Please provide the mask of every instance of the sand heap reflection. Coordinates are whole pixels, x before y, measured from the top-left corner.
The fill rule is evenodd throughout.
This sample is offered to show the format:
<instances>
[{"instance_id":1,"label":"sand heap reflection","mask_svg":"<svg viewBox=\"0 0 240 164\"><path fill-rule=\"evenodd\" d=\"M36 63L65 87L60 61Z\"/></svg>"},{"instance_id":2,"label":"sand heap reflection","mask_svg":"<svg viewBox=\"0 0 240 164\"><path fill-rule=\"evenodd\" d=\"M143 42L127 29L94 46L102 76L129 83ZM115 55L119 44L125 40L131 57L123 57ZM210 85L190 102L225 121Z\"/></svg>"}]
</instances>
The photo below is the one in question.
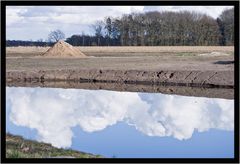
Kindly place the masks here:
<instances>
[{"instance_id":1,"label":"sand heap reflection","mask_svg":"<svg viewBox=\"0 0 240 164\"><path fill-rule=\"evenodd\" d=\"M71 127L80 126L85 132L94 132L102 130L109 126L113 125L120 121L126 122L128 124L135 127L139 131L149 136L171 136L177 139L181 140L190 138L195 130L201 132L206 131L212 128L224 130L233 130L234 124L234 105L233 100L215 99L192 97L169 95L165 95L158 93L139 93L121 92L98 90L65 89L35 88L21 88L7 87L7 110L10 110L9 115L10 121L16 125L36 129L39 136L39 140L45 142L50 143L57 147L71 147L73 134Z\"/></svg>"}]
</instances>

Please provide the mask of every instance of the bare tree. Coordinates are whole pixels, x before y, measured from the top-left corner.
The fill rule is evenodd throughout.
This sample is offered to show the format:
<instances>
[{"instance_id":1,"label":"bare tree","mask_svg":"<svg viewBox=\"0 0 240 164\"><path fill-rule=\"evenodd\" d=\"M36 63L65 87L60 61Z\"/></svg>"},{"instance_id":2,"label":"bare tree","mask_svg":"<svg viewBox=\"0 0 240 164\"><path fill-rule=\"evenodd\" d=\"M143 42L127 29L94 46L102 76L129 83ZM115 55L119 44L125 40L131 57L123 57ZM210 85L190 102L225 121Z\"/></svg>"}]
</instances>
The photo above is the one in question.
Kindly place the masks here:
<instances>
[{"instance_id":1,"label":"bare tree","mask_svg":"<svg viewBox=\"0 0 240 164\"><path fill-rule=\"evenodd\" d=\"M84 46L85 40L85 35L83 31L82 32L82 46Z\"/></svg>"},{"instance_id":2,"label":"bare tree","mask_svg":"<svg viewBox=\"0 0 240 164\"><path fill-rule=\"evenodd\" d=\"M110 17L106 17L105 20L105 27L107 40L108 46L111 44L110 41L112 37L112 18Z\"/></svg>"},{"instance_id":3,"label":"bare tree","mask_svg":"<svg viewBox=\"0 0 240 164\"><path fill-rule=\"evenodd\" d=\"M48 40L51 42L56 42L60 40L65 38L65 34L60 30L54 30L56 31L51 31L49 35L48 36Z\"/></svg>"},{"instance_id":4,"label":"bare tree","mask_svg":"<svg viewBox=\"0 0 240 164\"><path fill-rule=\"evenodd\" d=\"M104 22L102 21L97 21L92 25L92 29L93 28L95 32L95 36L97 37L97 45L100 46L101 44L101 37L103 37Z\"/></svg>"},{"instance_id":5,"label":"bare tree","mask_svg":"<svg viewBox=\"0 0 240 164\"><path fill-rule=\"evenodd\" d=\"M230 45L234 45L234 9L229 9L224 11L217 19L205 14L194 12L185 11L177 12L166 11L160 12L154 11L143 13L137 13L125 14L119 17L107 17L102 21L98 21L94 24L92 26L95 32L94 36L85 35L79 36L79 39L83 40L82 45L87 44L85 45L113 46L111 45L132 46L201 46ZM76 38L72 37L68 40L73 43Z\"/></svg>"},{"instance_id":6,"label":"bare tree","mask_svg":"<svg viewBox=\"0 0 240 164\"><path fill-rule=\"evenodd\" d=\"M233 45L234 43L234 8L232 8L230 9L224 10L220 16L218 21L220 21L217 23L221 22L221 24L220 24L222 29L221 29L222 31L221 32L225 35L223 36L225 41L224 41L226 45Z\"/></svg>"}]
</instances>

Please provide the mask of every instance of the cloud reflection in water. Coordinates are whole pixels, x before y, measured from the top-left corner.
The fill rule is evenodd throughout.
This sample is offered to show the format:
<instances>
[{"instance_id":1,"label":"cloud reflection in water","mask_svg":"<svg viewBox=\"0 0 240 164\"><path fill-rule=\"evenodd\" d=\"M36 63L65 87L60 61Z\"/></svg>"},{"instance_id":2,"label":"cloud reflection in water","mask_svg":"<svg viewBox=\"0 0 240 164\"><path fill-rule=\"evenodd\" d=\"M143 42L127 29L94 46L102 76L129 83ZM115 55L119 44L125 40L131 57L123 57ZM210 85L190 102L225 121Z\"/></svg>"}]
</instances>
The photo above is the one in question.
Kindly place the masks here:
<instances>
[{"instance_id":1,"label":"cloud reflection in water","mask_svg":"<svg viewBox=\"0 0 240 164\"><path fill-rule=\"evenodd\" d=\"M50 143L54 146L59 147L71 147L73 134L71 127L80 126L85 132L94 132L103 130L107 127L115 124L120 121L124 121L129 125L133 126L139 131L148 136L171 136L177 139L181 140L190 138L195 130L202 132L206 131L212 128L232 131L234 126L234 105L233 100L181 96L173 95L166 95L158 93L149 93L119 92L113 91L97 90L68 89L44 88L21 88L7 87L7 108L10 112L9 116L11 122L18 126L26 127L37 130L39 141Z\"/></svg>"}]
</instances>

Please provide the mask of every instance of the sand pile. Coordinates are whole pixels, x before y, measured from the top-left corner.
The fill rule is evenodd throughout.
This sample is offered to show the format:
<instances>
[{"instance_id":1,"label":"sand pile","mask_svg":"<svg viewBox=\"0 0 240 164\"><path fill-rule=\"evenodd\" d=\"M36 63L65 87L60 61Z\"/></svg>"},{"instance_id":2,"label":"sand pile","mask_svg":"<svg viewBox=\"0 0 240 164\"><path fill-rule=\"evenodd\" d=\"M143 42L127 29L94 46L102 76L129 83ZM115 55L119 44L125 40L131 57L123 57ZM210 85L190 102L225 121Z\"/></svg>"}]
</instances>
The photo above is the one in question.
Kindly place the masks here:
<instances>
[{"instance_id":1,"label":"sand pile","mask_svg":"<svg viewBox=\"0 0 240 164\"><path fill-rule=\"evenodd\" d=\"M65 42L61 40L56 43L55 43L53 47L49 48L46 52L42 54L42 56L47 57L79 57L83 58L88 57L80 51L80 50Z\"/></svg>"}]
</instances>

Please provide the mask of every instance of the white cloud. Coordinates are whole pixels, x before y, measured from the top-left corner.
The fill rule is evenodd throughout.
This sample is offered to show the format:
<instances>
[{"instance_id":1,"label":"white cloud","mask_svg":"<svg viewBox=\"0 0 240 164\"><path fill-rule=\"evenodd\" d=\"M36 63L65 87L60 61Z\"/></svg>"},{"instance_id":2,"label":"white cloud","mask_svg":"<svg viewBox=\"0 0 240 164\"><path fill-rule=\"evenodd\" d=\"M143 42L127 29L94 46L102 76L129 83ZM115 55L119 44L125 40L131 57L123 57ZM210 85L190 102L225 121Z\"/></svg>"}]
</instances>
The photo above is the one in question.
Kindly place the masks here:
<instances>
[{"instance_id":1,"label":"white cloud","mask_svg":"<svg viewBox=\"0 0 240 164\"><path fill-rule=\"evenodd\" d=\"M93 30L89 26L98 20L103 20L106 16L118 17L123 14L127 14L133 12L137 12L152 11L156 10L161 11L171 11L192 10L206 13L216 18L224 9L230 7L220 6L193 6L195 7L189 6L134 6L7 6L6 11L6 22L7 26L6 31L7 35L7 39L12 39L29 40L31 39L36 40L41 38L46 39L49 32L56 29L60 29L69 37L74 34L79 34L83 31L88 34L93 34Z\"/></svg>"},{"instance_id":2,"label":"white cloud","mask_svg":"<svg viewBox=\"0 0 240 164\"><path fill-rule=\"evenodd\" d=\"M213 99L168 95L158 94L152 94L148 95L141 93L119 92L99 90L100 91L73 89L25 88L12 88L7 88L7 109L10 108L10 119L15 125L36 129L39 136L39 140L45 142L50 143L57 147L70 147L72 142L73 133L71 129L76 126L80 126L85 132L94 132L102 130L109 126L113 125L120 121L123 121L130 125L135 127L139 131L148 136L171 136L180 140L190 138L195 130L201 132L214 128L224 130L233 130L234 123L234 113L233 100Z\"/></svg>"},{"instance_id":3,"label":"white cloud","mask_svg":"<svg viewBox=\"0 0 240 164\"><path fill-rule=\"evenodd\" d=\"M21 21L25 18L19 15L19 14L28 10L26 8L12 7L8 7L7 5L6 10L6 24L8 28L9 26L14 24L15 23L21 22Z\"/></svg>"},{"instance_id":4,"label":"white cloud","mask_svg":"<svg viewBox=\"0 0 240 164\"><path fill-rule=\"evenodd\" d=\"M155 131L155 127L151 130L155 132L154 136L173 136L178 139L190 139L195 129L200 132L206 131L212 128L228 130L232 130L234 125L233 117L233 101L229 100L219 99L212 99L191 97L168 95L154 94L156 95L149 95L146 101L151 105L148 110L151 116L152 121L161 123L165 129L165 132ZM142 127L142 125L139 126Z\"/></svg>"},{"instance_id":5,"label":"white cloud","mask_svg":"<svg viewBox=\"0 0 240 164\"><path fill-rule=\"evenodd\" d=\"M56 29L61 29L68 37L74 34L79 34L83 31L88 34L92 34L93 32L90 26L98 20L104 20L105 17L109 16L116 17L120 16L124 13L138 12L143 10L144 6L83 6L85 7L77 6L41 6L37 6L27 7L23 6L19 7L12 6L8 6L6 10L7 39L16 39L29 40L30 38L36 40L42 38L46 39L49 32Z\"/></svg>"},{"instance_id":6,"label":"white cloud","mask_svg":"<svg viewBox=\"0 0 240 164\"><path fill-rule=\"evenodd\" d=\"M206 14L210 16L211 16L216 19L225 9L233 8L233 6L146 6L145 8L144 6L144 11L171 11L175 12L182 11L192 11L201 13Z\"/></svg>"}]
</instances>

